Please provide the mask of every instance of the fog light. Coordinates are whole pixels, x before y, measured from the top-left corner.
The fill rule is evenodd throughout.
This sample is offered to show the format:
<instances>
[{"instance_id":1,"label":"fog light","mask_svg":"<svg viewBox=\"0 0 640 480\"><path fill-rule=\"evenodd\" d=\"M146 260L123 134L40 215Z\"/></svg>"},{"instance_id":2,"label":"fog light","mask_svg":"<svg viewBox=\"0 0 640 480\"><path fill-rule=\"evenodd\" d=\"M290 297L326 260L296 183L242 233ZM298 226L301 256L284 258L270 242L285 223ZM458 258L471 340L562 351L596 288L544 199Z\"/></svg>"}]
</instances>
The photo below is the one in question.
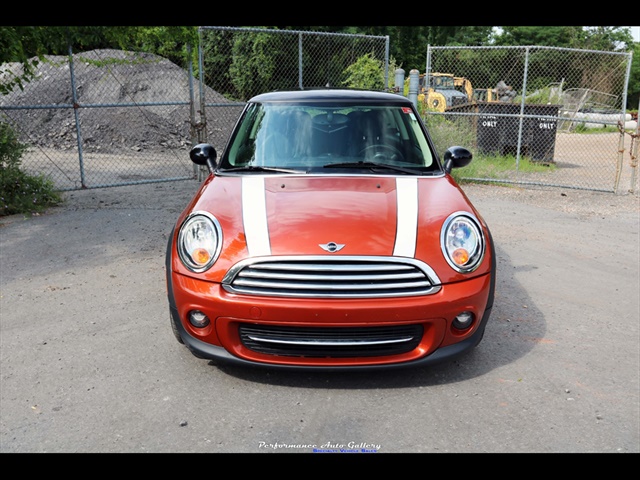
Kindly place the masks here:
<instances>
[{"instance_id":1,"label":"fog light","mask_svg":"<svg viewBox=\"0 0 640 480\"><path fill-rule=\"evenodd\" d=\"M196 328L203 328L210 324L210 320L203 312L195 310L196 311L190 311L188 315L189 322Z\"/></svg>"},{"instance_id":2,"label":"fog light","mask_svg":"<svg viewBox=\"0 0 640 480\"><path fill-rule=\"evenodd\" d=\"M457 329L464 330L470 327L474 321L475 316L472 312L468 311L464 311L457 315L453 321L452 326Z\"/></svg>"}]
</instances>

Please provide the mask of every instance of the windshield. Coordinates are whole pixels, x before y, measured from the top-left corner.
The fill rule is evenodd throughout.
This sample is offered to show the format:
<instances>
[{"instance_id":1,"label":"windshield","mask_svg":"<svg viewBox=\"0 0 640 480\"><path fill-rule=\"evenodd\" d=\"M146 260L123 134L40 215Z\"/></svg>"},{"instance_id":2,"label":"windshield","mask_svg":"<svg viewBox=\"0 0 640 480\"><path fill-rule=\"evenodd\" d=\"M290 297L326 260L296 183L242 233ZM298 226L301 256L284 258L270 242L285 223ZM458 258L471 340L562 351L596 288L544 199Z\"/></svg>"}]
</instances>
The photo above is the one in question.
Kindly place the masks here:
<instances>
[{"instance_id":1,"label":"windshield","mask_svg":"<svg viewBox=\"0 0 640 480\"><path fill-rule=\"evenodd\" d=\"M432 82L435 88L440 89L455 89L454 78L447 76L434 76Z\"/></svg>"},{"instance_id":2,"label":"windshield","mask_svg":"<svg viewBox=\"0 0 640 480\"><path fill-rule=\"evenodd\" d=\"M405 106L323 106L316 104L302 105L298 103L286 105L279 104L250 104L239 122L228 148L222 159L220 169L225 170L247 167L265 167L306 171L317 168L322 168L334 164L343 168L364 167L364 163L371 165L389 165L412 168L415 173L439 170L426 137L413 110Z\"/></svg>"}]
</instances>

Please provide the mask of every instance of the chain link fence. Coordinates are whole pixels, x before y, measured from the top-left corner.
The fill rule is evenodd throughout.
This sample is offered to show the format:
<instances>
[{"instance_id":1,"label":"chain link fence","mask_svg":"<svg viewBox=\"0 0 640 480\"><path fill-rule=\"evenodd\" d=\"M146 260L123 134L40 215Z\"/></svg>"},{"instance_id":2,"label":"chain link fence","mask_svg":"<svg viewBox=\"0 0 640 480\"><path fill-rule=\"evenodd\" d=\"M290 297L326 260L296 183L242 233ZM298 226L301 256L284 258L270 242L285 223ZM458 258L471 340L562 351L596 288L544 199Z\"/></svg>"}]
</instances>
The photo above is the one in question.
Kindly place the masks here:
<instances>
[{"instance_id":1,"label":"chain link fence","mask_svg":"<svg viewBox=\"0 0 640 480\"><path fill-rule=\"evenodd\" d=\"M201 72L201 104L198 112L202 115L199 124L197 142L207 141L215 146L220 155L223 150L230 133L246 101L253 96L266 91L307 89L329 86L344 87L349 79L349 68L366 55L382 66L384 73L384 86L389 84L389 37L302 31L228 27L200 27L199 71ZM199 180L208 173L204 166L199 172Z\"/></svg>"},{"instance_id":2,"label":"chain link fence","mask_svg":"<svg viewBox=\"0 0 640 480\"><path fill-rule=\"evenodd\" d=\"M22 165L32 173L48 175L60 190L66 190L200 178L206 172L193 166L187 154L194 143L211 142L222 155L228 136L248 98L263 91L347 85L350 73L349 67L365 56L383 65L385 86L389 84L389 37L233 27L199 27L199 45L193 46L193 55L180 66L154 54L106 49L49 58L38 67L37 78L20 90L0 98L0 120L12 124L29 148ZM624 110L632 54L539 47L427 47L427 61L416 100L441 154L448 145L462 145L472 149L475 159L462 173L466 179L537 186L552 186L613 192L638 191L637 152L632 154L637 125ZM2 65L19 73L20 65Z\"/></svg>"},{"instance_id":3,"label":"chain link fence","mask_svg":"<svg viewBox=\"0 0 640 480\"><path fill-rule=\"evenodd\" d=\"M11 124L17 131L21 141L29 146L21 166L32 174L43 174L53 180L57 189L66 190L194 178L195 172L187 154L191 138L191 106L193 102L193 78L186 69L156 55L115 50L95 50L90 52L48 57L38 65L36 78L25 84L24 90L18 90L0 98L0 120ZM16 64L8 67L20 71L22 65Z\"/></svg>"},{"instance_id":4,"label":"chain link fence","mask_svg":"<svg viewBox=\"0 0 640 480\"><path fill-rule=\"evenodd\" d=\"M436 143L444 148L450 144L460 144L474 151L474 160L461 174L465 179L536 186L548 186L614 192L626 190L637 192L637 158L633 156L633 141L637 136L637 120L625 112L626 100L632 54L543 47L435 47L429 46L425 72L420 78L417 98Z\"/></svg>"},{"instance_id":5,"label":"chain link fence","mask_svg":"<svg viewBox=\"0 0 640 480\"><path fill-rule=\"evenodd\" d=\"M199 27L200 45L195 47L197 61L178 65L154 54L116 50L98 50L74 54L71 48L68 56L48 56L38 66L36 78L21 89L0 98L0 120L12 125L29 148L22 162L23 169L33 174L43 174L52 180L59 190L69 190L201 178L202 172L194 167L187 154L191 146L202 141L210 141L222 154L228 136L246 101L255 94L268 90L312 87L343 84L347 67L365 54L382 62L388 75L388 37L224 27ZM2 69L21 74L21 64L5 65Z\"/></svg>"}]
</instances>

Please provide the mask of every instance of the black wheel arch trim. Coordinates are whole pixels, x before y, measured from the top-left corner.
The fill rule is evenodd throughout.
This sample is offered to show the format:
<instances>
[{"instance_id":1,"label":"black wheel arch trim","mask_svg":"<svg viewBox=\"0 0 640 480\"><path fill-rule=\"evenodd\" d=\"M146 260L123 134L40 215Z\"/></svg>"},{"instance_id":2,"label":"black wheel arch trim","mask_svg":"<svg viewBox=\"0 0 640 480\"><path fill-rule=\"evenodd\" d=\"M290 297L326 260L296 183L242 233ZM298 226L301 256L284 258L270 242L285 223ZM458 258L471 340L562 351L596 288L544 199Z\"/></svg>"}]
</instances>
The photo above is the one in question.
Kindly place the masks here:
<instances>
[{"instance_id":1,"label":"black wheel arch trim","mask_svg":"<svg viewBox=\"0 0 640 480\"><path fill-rule=\"evenodd\" d=\"M175 225L171 231L168 241L166 251L165 262L166 278L167 290L167 294L169 305L172 310L177 308L176 305L173 293L172 279L171 258L173 239L174 234L175 230Z\"/></svg>"}]
</instances>

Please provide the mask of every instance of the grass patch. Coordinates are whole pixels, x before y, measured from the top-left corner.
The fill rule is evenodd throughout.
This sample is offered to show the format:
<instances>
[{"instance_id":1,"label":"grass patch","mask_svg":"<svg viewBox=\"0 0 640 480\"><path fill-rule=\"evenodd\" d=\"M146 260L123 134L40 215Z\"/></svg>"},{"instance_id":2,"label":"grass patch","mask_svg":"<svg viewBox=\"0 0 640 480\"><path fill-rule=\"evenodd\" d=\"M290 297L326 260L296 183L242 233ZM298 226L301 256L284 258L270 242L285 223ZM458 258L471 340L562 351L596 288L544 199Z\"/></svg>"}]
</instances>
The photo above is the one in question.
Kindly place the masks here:
<instances>
[{"instance_id":1,"label":"grass patch","mask_svg":"<svg viewBox=\"0 0 640 480\"><path fill-rule=\"evenodd\" d=\"M527 157L521 157L518 163L515 156L499 156L475 155L471 163L466 167L459 169L453 169L452 175L458 183L466 182L465 178L496 179L494 180L507 179L512 174L516 172L521 173L549 173L555 171L557 167L554 163L535 161Z\"/></svg>"},{"instance_id":2,"label":"grass patch","mask_svg":"<svg viewBox=\"0 0 640 480\"><path fill-rule=\"evenodd\" d=\"M573 133L586 134L591 134L614 133L619 133L619 129L617 126L609 125L596 128L589 128L585 126L586 125L582 123L575 126ZM636 129L624 129L628 133L633 133Z\"/></svg>"}]
</instances>

